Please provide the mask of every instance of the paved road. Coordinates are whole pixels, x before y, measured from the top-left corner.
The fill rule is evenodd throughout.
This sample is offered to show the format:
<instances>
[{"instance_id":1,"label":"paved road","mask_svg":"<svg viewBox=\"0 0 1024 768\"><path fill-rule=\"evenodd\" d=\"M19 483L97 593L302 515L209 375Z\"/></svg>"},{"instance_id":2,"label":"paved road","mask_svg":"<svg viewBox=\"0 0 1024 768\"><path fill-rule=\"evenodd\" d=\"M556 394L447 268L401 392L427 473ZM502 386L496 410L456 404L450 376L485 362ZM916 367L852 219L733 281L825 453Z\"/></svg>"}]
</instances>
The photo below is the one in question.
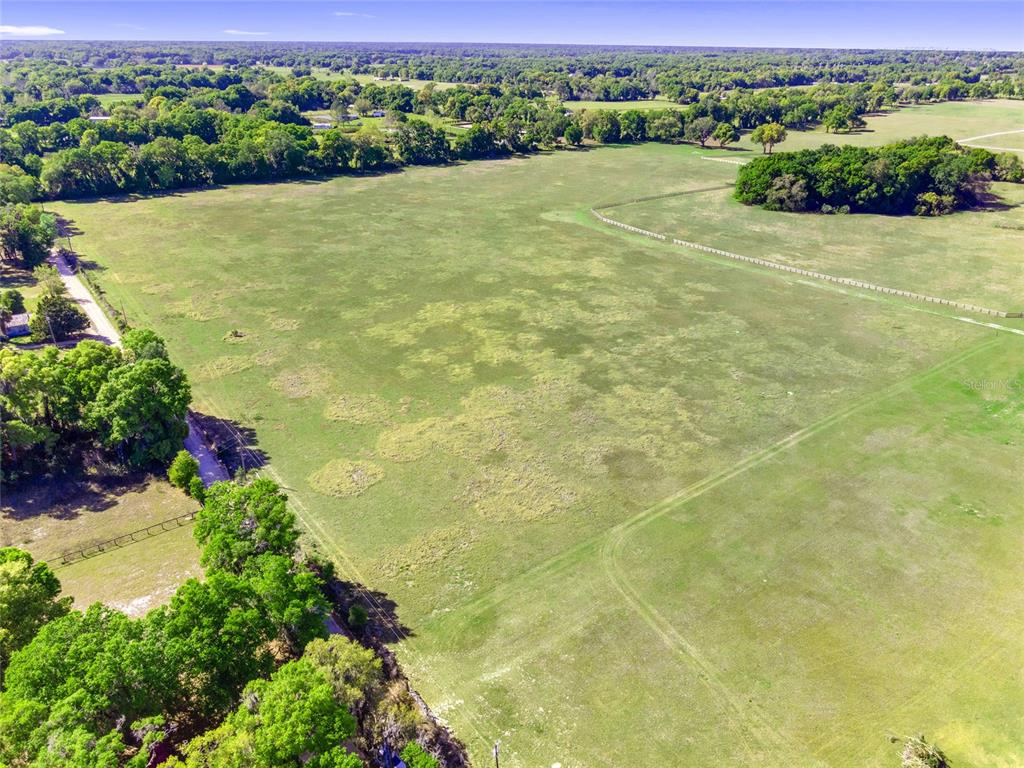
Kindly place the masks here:
<instances>
[{"instance_id":1,"label":"paved road","mask_svg":"<svg viewBox=\"0 0 1024 768\"><path fill-rule=\"evenodd\" d=\"M88 289L59 253L54 253L50 258L60 275L72 299L75 300L88 317L92 326L94 335L109 344L115 346L121 346L120 336L116 328L103 311L96 303Z\"/></svg>"},{"instance_id":2,"label":"paved road","mask_svg":"<svg viewBox=\"0 0 1024 768\"><path fill-rule=\"evenodd\" d=\"M112 346L121 346L120 334L99 305L95 301L91 293L81 279L71 268L59 253L53 252L51 259L71 297L87 315L92 326L94 337ZM185 448L199 462L199 474L207 487L214 482L231 479L228 472L210 448L204 441L202 432L198 428L190 412L187 418L189 432L184 444Z\"/></svg>"}]
</instances>

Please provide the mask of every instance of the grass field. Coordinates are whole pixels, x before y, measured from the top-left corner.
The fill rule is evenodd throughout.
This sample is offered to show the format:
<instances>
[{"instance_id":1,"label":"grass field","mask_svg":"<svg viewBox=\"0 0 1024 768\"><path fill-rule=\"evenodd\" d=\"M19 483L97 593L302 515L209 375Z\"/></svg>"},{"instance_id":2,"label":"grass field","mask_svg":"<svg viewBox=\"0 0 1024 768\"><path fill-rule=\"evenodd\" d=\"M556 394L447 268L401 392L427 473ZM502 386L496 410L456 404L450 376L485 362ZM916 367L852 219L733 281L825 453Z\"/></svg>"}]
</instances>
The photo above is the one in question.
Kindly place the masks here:
<instances>
[{"instance_id":1,"label":"grass field","mask_svg":"<svg viewBox=\"0 0 1024 768\"><path fill-rule=\"evenodd\" d=\"M586 110L610 110L614 111L637 110L643 111L665 109L684 109L686 105L681 105L666 99L658 99L627 101L565 101L561 103L568 110L576 112Z\"/></svg>"},{"instance_id":2,"label":"grass field","mask_svg":"<svg viewBox=\"0 0 1024 768\"><path fill-rule=\"evenodd\" d=\"M399 84L414 90L420 90L429 83L433 83L436 90L446 90L457 86L459 83L433 81L414 79L406 79L402 80L394 79L387 79L381 80L376 75L370 74L361 74L343 73L337 75L335 79L347 78L351 78L364 85L373 83L384 87L394 84Z\"/></svg>"},{"instance_id":3,"label":"grass field","mask_svg":"<svg viewBox=\"0 0 1024 768\"><path fill-rule=\"evenodd\" d=\"M870 146L921 135L945 135L957 140L990 133L1024 129L1024 100L987 100L983 101L949 102L904 107L867 118L867 130L852 133L828 134L821 128L803 132L790 132L786 142L778 147L779 152L818 146L824 143ZM990 144L1024 149L1024 145L1001 143L1009 137L1000 136L971 143ZM745 134L741 144L747 147L753 147Z\"/></svg>"},{"instance_id":4,"label":"grass field","mask_svg":"<svg viewBox=\"0 0 1024 768\"><path fill-rule=\"evenodd\" d=\"M1024 657L1019 446L1024 400L1024 339L875 294L845 293L792 276L708 259L601 225L588 208L644 195L696 191L670 200L712 199L698 190L730 184L736 166L702 160L703 150L651 144L317 182L244 186L147 198L53 205L83 232L74 247L103 266L97 277L134 323L154 325L190 373L198 409L251 426L314 539L346 573L393 598L412 633L397 649L415 684L465 741L481 765L497 737L507 766L738 765L885 766L897 760L888 736L922 732L941 743L957 765L1013 765L1024 761L1024 694L1011 673ZM850 216L845 238L873 239L878 222ZM980 236L968 227L944 235L966 241Z\"/></svg>"},{"instance_id":5,"label":"grass field","mask_svg":"<svg viewBox=\"0 0 1024 768\"><path fill-rule=\"evenodd\" d=\"M60 557L65 552L86 548L192 511L196 504L161 478L139 477L126 480L109 479L59 483L17 491L5 490L0 512L0 546L17 546L28 550L36 558L51 563L61 581L64 594L75 597L75 606L82 609L100 600L137 616L168 599L179 584L189 577L202 575L190 523L168 528L168 532L63 566Z\"/></svg>"},{"instance_id":6,"label":"grass field","mask_svg":"<svg viewBox=\"0 0 1024 768\"><path fill-rule=\"evenodd\" d=\"M860 215L835 216L773 212L736 202L729 188L620 206L604 212L617 220L682 239L707 244L736 253L761 257L821 272L866 280L884 285L1003 310L1024 311L1024 186L1013 184L997 184L992 187L1002 200L1002 205L983 212L970 211L937 218Z\"/></svg>"}]
</instances>

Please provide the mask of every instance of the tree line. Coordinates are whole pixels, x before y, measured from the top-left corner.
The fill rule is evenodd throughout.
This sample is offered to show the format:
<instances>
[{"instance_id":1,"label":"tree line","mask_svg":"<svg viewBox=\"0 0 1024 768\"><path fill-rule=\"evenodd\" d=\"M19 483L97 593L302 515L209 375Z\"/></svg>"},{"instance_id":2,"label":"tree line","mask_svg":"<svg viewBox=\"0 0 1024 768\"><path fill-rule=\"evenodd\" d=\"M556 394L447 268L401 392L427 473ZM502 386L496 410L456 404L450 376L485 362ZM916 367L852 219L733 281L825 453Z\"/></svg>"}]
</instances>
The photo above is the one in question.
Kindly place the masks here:
<instances>
[{"instance_id":1,"label":"tree line","mask_svg":"<svg viewBox=\"0 0 1024 768\"><path fill-rule=\"evenodd\" d=\"M23 78L25 68L42 63L51 68L68 67L59 74L76 89L87 88L92 92L133 92L143 92L137 79L155 74L131 68L177 66L185 72L209 64L233 71L269 67L288 68L299 74L318 67L334 72L353 72L390 78L478 84L529 85L563 99L629 100L660 95L672 100L693 101L696 93L722 92L734 89L806 85L818 82L871 82L878 79L914 86L959 81L968 87L985 82L1000 96L1024 95L1020 55L1009 52L950 51L862 51L554 45L331 43L304 44L274 43L173 43L9 41L4 45L10 71Z\"/></svg>"},{"instance_id":2,"label":"tree line","mask_svg":"<svg viewBox=\"0 0 1024 768\"><path fill-rule=\"evenodd\" d=\"M2 64L11 80L0 93L0 110L5 127L0 128L0 203L154 191L244 181L285 179L304 175L375 171L389 167L490 157L575 145L588 138L599 142L692 141L703 145L713 137L723 146L736 140L738 132L776 123L792 130L820 123L833 132L862 128L864 114L898 103L903 86L883 77L846 83L826 82L806 88L697 92L673 97L687 105L653 112L587 110L579 114L566 113L547 82L534 77L501 78L499 82L440 88L431 83L418 90L393 82L361 83L345 75L332 80L313 76L309 68L297 62L290 74L237 63L228 71L131 60L100 70L64 59L65 48L28 46L31 51ZM612 74L593 67L589 77L637 78L631 51L615 51L607 61L618 63ZM131 89L140 99L105 108L85 88ZM337 125L326 131L314 130L304 112L329 109ZM346 118L375 110L387 112L383 125L355 127ZM735 59L782 66L791 59L755 52ZM494 60L516 67L532 55L512 56L505 52ZM1003 67L1004 59L980 57L977 68ZM668 66L673 59L657 55L651 66ZM438 118L459 123L461 128L440 128ZM946 90L949 98L963 96L959 89ZM360 54L356 70L371 62ZM88 119L94 112L104 112L102 121ZM583 51L582 59L606 54ZM554 68L562 55L552 50ZM778 141L761 142L767 150ZM639 89L635 96L653 95Z\"/></svg>"},{"instance_id":3,"label":"tree line","mask_svg":"<svg viewBox=\"0 0 1024 768\"><path fill-rule=\"evenodd\" d=\"M990 180L1020 182L1024 179L1024 168L1019 157L1012 153L995 154L985 149L962 147L947 137L921 137L877 147L864 147L825 145L819 148L762 156L740 167L735 188L735 199L749 205L761 205L769 210L932 215L940 215L978 204L987 196Z\"/></svg>"},{"instance_id":4,"label":"tree line","mask_svg":"<svg viewBox=\"0 0 1024 768\"><path fill-rule=\"evenodd\" d=\"M17 548L0 548L0 724L0 764L30 768L164 765L170 768L278 767L361 768L384 740L402 754L410 768L437 768L438 762L419 743L429 744L433 727L418 711L407 688L390 684L375 653L342 635L329 636L324 621L330 606L324 595L323 564L315 565L299 550L297 525L278 486L265 478L213 484L206 492L193 529L205 578L185 581L167 604L135 619L99 602L75 611L52 570Z\"/></svg>"}]
</instances>

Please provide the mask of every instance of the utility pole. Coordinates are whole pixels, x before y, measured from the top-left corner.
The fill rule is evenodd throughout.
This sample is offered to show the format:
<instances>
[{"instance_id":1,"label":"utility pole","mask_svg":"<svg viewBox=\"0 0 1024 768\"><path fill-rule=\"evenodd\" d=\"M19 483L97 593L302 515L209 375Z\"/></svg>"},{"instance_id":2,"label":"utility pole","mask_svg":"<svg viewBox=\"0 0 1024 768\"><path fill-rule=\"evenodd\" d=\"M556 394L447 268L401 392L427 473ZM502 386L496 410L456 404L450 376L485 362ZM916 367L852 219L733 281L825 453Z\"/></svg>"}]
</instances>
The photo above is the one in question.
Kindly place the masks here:
<instances>
[{"instance_id":1,"label":"utility pole","mask_svg":"<svg viewBox=\"0 0 1024 768\"><path fill-rule=\"evenodd\" d=\"M51 334L51 338L54 345L57 346L57 341L55 335L53 331L51 322L48 314L44 314L45 319L46 317L47 324Z\"/></svg>"},{"instance_id":2,"label":"utility pole","mask_svg":"<svg viewBox=\"0 0 1024 768\"><path fill-rule=\"evenodd\" d=\"M495 742L493 748L493 752L495 768L500 768L499 765L500 739Z\"/></svg>"}]
</instances>

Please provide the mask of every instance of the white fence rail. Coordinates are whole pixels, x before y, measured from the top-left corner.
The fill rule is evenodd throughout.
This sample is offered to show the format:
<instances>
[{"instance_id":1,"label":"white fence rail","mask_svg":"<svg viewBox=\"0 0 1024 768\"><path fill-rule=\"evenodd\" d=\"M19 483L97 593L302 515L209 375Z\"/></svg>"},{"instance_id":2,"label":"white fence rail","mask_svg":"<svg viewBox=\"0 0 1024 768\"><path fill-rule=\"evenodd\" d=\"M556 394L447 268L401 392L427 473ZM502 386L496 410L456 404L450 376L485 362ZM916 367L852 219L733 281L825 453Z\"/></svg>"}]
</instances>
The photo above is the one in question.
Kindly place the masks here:
<instances>
[{"instance_id":1,"label":"white fence rail","mask_svg":"<svg viewBox=\"0 0 1024 768\"><path fill-rule=\"evenodd\" d=\"M831 275L779 263L764 259L737 254L705 245L666 236L614 220L592 209L592 214L604 223L638 234L662 241L731 259L760 266L866 290L870 290L928 303L933 303L951 307L970 312L1005 318L1015 318L1024 317L1024 312L1010 312L992 309L899 289L876 285L865 281Z\"/></svg>"}]
</instances>

